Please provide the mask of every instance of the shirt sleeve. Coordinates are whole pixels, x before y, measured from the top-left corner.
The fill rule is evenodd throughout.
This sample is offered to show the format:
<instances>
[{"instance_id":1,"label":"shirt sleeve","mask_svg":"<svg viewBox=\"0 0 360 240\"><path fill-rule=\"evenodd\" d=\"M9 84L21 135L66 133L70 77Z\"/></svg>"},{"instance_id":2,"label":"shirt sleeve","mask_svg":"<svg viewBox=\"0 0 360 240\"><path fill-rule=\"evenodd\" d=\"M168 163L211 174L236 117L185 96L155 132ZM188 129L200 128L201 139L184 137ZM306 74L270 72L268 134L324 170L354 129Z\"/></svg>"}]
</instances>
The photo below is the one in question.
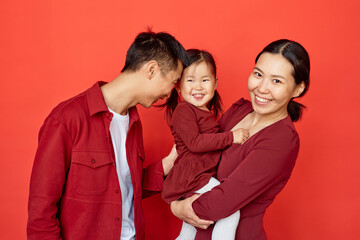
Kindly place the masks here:
<instances>
[{"instance_id":1,"label":"shirt sleeve","mask_svg":"<svg viewBox=\"0 0 360 240\"><path fill-rule=\"evenodd\" d=\"M161 191L164 180L164 172L162 163L162 159L151 164L145 168L143 172L142 183L142 197L144 198L149 197Z\"/></svg>"},{"instance_id":2,"label":"shirt sleeve","mask_svg":"<svg viewBox=\"0 0 360 240\"><path fill-rule=\"evenodd\" d=\"M182 104L184 105L178 105L173 115L171 127L181 139L189 150L194 153L203 152L207 152L219 150L223 149L231 145L233 141L233 132L205 133L200 133L197 119L196 114L189 106Z\"/></svg>"},{"instance_id":3,"label":"shirt sleeve","mask_svg":"<svg viewBox=\"0 0 360 240\"><path fill-rule=\"evenodd\" d=\"M61 198L71 155L72 144L69 133L63 124L58 120L48 117L41 129L39 135L38 147L35 158L30 183L30 187L28 209L28 216L27 233L28 239L61 239L60 234L61 233L58 216L58 204Z\"/></svg>"},{"instance_id":4,"label":"shirt sleeve","mask_svg":"<svg viewBox=\"0 0 360 240\"><path fill-rule=\"evenodd\" d=\"M273 136L269 135L261 140L255 145L249 153L234 170L229 176L221 180L221 184L214 188L210 191L200 196L193 204L193 208L196 214L201 218L216 221L230 215L243 207L263 193L281 181L287 180L291 173L297 157L299 146L298 134L287 134L290 132L277 132Z\"/></svg>"}]
</instances>

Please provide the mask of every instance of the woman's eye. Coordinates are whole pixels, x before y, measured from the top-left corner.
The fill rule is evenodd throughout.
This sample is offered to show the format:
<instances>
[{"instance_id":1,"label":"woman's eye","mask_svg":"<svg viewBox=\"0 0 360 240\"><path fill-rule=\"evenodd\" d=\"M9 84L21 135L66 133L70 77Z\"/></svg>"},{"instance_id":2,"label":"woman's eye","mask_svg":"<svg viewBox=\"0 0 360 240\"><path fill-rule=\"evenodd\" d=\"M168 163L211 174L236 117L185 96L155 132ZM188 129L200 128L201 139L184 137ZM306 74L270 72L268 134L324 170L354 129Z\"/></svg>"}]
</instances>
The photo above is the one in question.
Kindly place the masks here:
<instances>
[{"instance_id":1,"label":"woman's eye","mask_svg":"<svg viewBox=\"0 0 360 240\"><path fill-rule=\"evenodd\" d=\"M254 75L257 77L262 77L261 73L257 72L254 72Z\"/></svg>"},{"instance_id":2,"label":"woman's eye","mask_svg":"<svg viewBox=\"0 0 360 240\"><path fill-rule=\"evenodd\" d=\"M276 83L281 83L281 81L277 79L273 79L273 82Z\"/></svg>"}]
</instances>

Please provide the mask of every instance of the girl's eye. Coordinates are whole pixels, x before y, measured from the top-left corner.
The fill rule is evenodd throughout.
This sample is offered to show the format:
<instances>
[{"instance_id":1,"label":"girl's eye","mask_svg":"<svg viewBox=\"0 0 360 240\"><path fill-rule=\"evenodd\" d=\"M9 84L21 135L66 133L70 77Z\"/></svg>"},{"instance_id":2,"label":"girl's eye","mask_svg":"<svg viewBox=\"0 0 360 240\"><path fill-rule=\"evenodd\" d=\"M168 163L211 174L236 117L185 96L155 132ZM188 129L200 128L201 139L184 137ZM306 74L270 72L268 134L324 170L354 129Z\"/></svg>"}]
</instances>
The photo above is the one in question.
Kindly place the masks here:
<instances>
[{"instance_id":1,"label":"girl's eye","mask_svg":"<svg viewBox=\"0 0 360 240\"><path fill-rule=\"evenodd\" d=\"M281 81L277 79L273 79L273 82L276 83L281 83Z\"/></svg>"},{"instance_id":2,"label":"girl's eye","mask_svg":"<svg viewBox=\"0 0 360 240\"><path fill-rule=\"evenodd\" d=\"M203 79L203 82L211 81L209 79Z\"/></svg>"},{"instance_id":3,"label":"girl's eye","mask_svg":"<svg viewBox=\"0 0 360 240\"><path fill-rule=\"evenodd\" d=\"M187 79L187 82L193 82L193 80L191 79Z\"/></svg>"}]
</instances>

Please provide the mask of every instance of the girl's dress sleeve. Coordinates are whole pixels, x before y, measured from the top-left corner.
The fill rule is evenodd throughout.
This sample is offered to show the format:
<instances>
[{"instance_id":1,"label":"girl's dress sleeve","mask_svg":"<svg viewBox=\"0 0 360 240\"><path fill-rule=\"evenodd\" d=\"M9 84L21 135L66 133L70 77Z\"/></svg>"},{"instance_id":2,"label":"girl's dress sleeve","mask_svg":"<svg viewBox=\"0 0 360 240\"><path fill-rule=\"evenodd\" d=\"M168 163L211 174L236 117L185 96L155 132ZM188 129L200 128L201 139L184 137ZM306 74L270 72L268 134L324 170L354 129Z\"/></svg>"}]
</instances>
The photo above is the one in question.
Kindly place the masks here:
<instances>
[{"instance_id":1,"label":"girl's dress sleeve","mask_svg":"<svg viewBox=\"0 0 360 240\"><path fill-rule=\"evenodd\" d=\"M199 152L208 152L223 149L231 145L233 141L233 136L232 132L205 133L201 133L198 126L197 117L195 111L187 104L179 104L174 112L172 120L171 127L181 139L189 150L194 153Z\"/></svg>"}]
</instances>

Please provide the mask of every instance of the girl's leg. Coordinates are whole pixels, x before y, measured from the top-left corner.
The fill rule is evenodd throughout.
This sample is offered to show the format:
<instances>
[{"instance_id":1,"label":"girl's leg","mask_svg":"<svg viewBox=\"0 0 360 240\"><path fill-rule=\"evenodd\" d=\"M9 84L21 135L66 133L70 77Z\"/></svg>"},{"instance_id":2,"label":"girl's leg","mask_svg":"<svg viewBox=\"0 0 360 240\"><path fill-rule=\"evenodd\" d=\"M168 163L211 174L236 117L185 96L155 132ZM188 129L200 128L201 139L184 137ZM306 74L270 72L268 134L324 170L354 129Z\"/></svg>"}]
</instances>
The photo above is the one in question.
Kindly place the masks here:
<instances>
[{"instance_id":1,"label":"girl's leg","mask_svg":"<svg viewBox=\"0 0 360 240\"><path fill-rule=\"evenodd\" d=\"M238 209L238 211L227 217L219 220L216 222L212 233L212 240L234 240L235 238L236 231L240 218L240 212Z\"/></svg>"},{"instance_id":2,"label":"girl's leg","mask_svg":"<svg viewBox=\"0 0 360 240\"><path fill-rule=\"evenodd\" d=\"M212 177L211 177L208 183L200 189L195 192L196 193L197 193L201 194L211 190L214 187L220 184L220 183L216 178Z\"/></svg>"},{"instance_id":3,"label":"girl's leg","mask_svg":"<svg viewBox=\"0 0 360 240\"><path fill-rule=\"evenodd\" d=\"M236 231L240 218L240 211L238 211L223 219L218 220L215 224L212 234L212 240L234 240L235 238ZM210 178L209 183L204 186L204 187L197 191L196 192L201 194L205 192L209 191L214 187L220 184L220 183L217 179L213 178Z\"/></svg>"},{"instance_id":4,"label":"girl's leg","mask_svg":"<svg viewBox=\"0 0 360 240\"><path fill-rule=\"evenodd\" d=\"M180 234L179 235L176 239L177 240L194 240L197 232L196 228L191 225L184 222L183 222Z\"/></svg>"},{"instance_id":5,"label":"girl's leg","mask_svg":"<svg viewBox=\"0 0 360 240\"><path fill-rule=\"evenodd\" d=\"M182 228L180 233L176 240L194 240L197 232L196 228L191 225L184 222L183 223ZM211 178L208 183L205 186L195 192L201 194L205 192L209 191L215 186L219 185L220 182L216 179L215 178Z\"/></svg>"}]
</instances>

